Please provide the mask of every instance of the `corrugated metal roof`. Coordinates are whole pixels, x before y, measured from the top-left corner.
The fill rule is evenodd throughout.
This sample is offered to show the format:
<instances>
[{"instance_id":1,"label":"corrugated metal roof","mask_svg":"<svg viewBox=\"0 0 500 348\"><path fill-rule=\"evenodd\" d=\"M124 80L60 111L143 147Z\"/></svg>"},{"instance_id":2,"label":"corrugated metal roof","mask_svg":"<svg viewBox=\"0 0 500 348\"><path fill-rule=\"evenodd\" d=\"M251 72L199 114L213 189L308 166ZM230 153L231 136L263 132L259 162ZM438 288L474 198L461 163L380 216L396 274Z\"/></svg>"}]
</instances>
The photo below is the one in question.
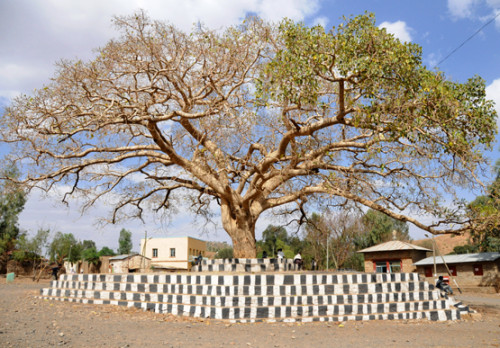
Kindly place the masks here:
<instances>
[{"instance_id":1,"label":"corrugated metal roof","mask_svg":"<svg viewBox=\"0 0 500 348\"><path fill-rule=\"evenodd\" d=\"M482 262L491 262L496 260L500 258L500 252L488 252L486 253L463 254L455 255L447 255L443 256L446 263L449 264L465 263ZM419 261L413 264L416 266L425 266L434 264L434 257L429 257ZM443 264L442 256L436 256L435 259L436 264Z\"/></svg>"},{"instance_id":2,"label":"corrugated metal roof","mask_svg":"<svg viewBox=\"0 0 500 348\"><path fill-rule=\"evenodd\" d=\"M358 252L362 253L373 252L391 251L406 250L415 250L428 251L432 251L432 250L409 243L400 241L391 241L383 243L358 251Z\"/></svg>"},{"instance_id":3,"label":"corrugated metal roof","mask_svg":"<svg viewBox=\"0 0 500 348\"><path fill-rule=\"evenodd\" d=\"M114 256L109 259L110 261L113 260L123 260L133 256L140 255L135 253L133 254L126 254Z\"/></svg>"}]
</instances>

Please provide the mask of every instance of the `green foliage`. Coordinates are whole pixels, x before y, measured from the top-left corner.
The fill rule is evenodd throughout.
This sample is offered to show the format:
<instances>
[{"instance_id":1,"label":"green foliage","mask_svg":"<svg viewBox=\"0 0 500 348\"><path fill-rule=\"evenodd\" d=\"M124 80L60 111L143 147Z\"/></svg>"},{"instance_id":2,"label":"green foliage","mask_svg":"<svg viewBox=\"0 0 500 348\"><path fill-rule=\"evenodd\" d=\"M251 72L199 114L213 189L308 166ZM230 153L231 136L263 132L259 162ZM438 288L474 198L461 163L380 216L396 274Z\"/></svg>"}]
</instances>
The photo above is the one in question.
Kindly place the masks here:
<instances>
[{"instance_id":1,"label":"green foliage","mask_svg":"<svg viewBox=\"0 0 500 348\"><path fill-rule=\"evenodd\" d=\"M284 253L284 257L289 259L293 259L294 256L296 251L292 249L293 248L284 241L280 239L277 239L276 242L276 250L281 249L282 249L283 253Z\"/></svg>"},{"instance_id":2,"label":"green foliage","mask_svg":"<svg viewBox=\"0 0 500 348\"><path fill-rule=\"evenodd\" d=\"M83 260L88 262L89 264L97 266L98 265L100 261L99 258L100 256L95 247L89 247L91 248L84 249L82 252L82 258Z\"/></svg>"},{"instance_id":3,"label":"green foliage","mask_svg":"<svg viewBox=\"0 0 500 348\"><path fill-rule=\"evenodd\" d=\"M352 269L357 271L364 272L365 271L364 264L364 259L363 255L359 253L353 252L349 257L344 263L342 266L343 269Z\"/></svg>"},{"instance_id":4,"label":"green foliage","mask_svg":"<svg viewBox=\"0 0 500 348\"><path fill-rule=\"evenodd\" d=\"M99 252L99 256L115 256L116 254L112 249L106 246L103 246Z\"/></svg>"},{"instance_id":5,"label":"green foliage","mask_svg":"<svg viewBox=\"0 0 500 348\"><path fill-rule=\"evenodd\" d=\"M49 246L49 254L51 261L56 261L57 263L61 263L66 260L72 263L75 263L81 260L81 254L83 249L82 244L78 242L72 233L64 234L60 232L57 232Z\"/></svg>"},{"instance_id":6,"label":"green foliage","mask_svg":"<svg viewBox=\"0 0 500 348\"><path fill-rule=\"evenodd\" d=\"M455 246L452 253L449 254L462 254L475 253L479 252L479 248L477 245L467 244L469 245Z\"/></svg>"},{"instance_id":7,"label":"green foliage","mask_svg":"<svg viewBox=\"0 0 500 348\"><path fill-rule=\"evenodd\" d=\"M468 212L471 219L474 223L472 233L472 237L474 244L478 246L478 251L483 252L500 252L500 160L496 165L497 177L488 188L488 194L483 196L479 196L472 202L468 206Z\"/></svg>"},{"instance_id":8,"label":"green foliage","mask_svg":"<svg viewBox=\"0 0 500 348\"><path fill-rule=\"evenodd\" d=\"M18 216L23 210L26 199L25 192L17 185L7 180L1 183L0 190L0 255L13 250L20 232L18 225ZM15 179L19 176L19 170L15 167L8 167L3 170L2 176L5 177Z\"/></svg>"},{"instance_id":9,"label":"green foliage","mask_svg":"<svg viewBox=\"0 0 500 348\"><path fill-rule=\"evenodd\" d=\"M96 249L96 245L94 241L90 240L84 240L82 243L82 249L84 250L94 248L92 249Z\"/></svg>"},{"instance_id":10,"label":"green foliage","mask_svg":"<svg viewBox=\"0 0 500 348\"><path fill-rule=\"evenodd\" d=\"M288 247L288 233L286 229L282 226L268 225L266 229L262 233L262 241L258 244L261 250L262 251L266 250L268 257L272 257L276 256L277 250L280 248Z\"/></svg>"},{"instance_id":11,"label":"green foliage","mask_svg":"<svg viewBox=\"0 0 500 348\"><path fill-rule=\"evenodd\" d=\"M367 233L360 237L359 244L360 248L366 248L380 243L389 241L393 239L393 231L396 231L396 240L406 241L410 241L409 230L407 223L394 219L383 213L369 209L363 217L363 224L365 225Z\"/></svg>"},{"instance_id":12,"label":"green foliage","mask_svg":"<svg viewBox=\"0 0 500 348\"><path fill-rule=\"evenodd\" d=\"M21 262L26 260L35 261L40 260L43 256L43 251L48 245L48 238L50 234L50 230L40 229L34 237L28 238L26 234L22 234L18 239L16 249L13 254L14 259Z\"/></svg>"},{"instance_id":13,"label":"green foliage","mask_svg":"<svg viewBox=\"0 0 500 348\"><path fill-rule=\"evenodd\" d=\"M118 241L119 243L118 254L122 255L123 254L129 254L131 251L133 246L132 243L132 238L131 240L132 233L126 229L122 229L120 232L119 240Z\"/></svg>"},{"instance_id":14,"label":"green foliage","mask_svg":"<svg viewBox=\"0 0 500 348\"><path fill-rule=\"evenodd\" d=\"M218 251L215 256L216 259L229 259L234 257L234 253L233 248L229 247L225 248L223 248Z\"/></svg>"}]
</instances>

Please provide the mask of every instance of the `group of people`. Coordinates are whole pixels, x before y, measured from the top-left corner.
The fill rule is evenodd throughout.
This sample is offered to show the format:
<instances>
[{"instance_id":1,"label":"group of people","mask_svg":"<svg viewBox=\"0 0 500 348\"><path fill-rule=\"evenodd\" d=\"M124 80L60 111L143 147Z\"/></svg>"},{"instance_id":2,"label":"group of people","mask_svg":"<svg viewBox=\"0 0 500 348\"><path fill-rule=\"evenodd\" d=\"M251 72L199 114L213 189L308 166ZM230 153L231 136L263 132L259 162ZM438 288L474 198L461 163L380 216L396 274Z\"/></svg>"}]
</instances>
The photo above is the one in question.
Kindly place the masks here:
<instances>
[{"instance_id":1,"label":"group of people","mask_svg":"<svg viewBox=\"0 0 500 348\"><path fill-rule=\"evenodd\" d=\"M302 270L304 263L304 262L299 251L294 257L293 261L295 265L296 265L298 270ZM280 249L278 249L276 255L277 259L281 259L285 258L285 256L283 251L280 247ZM317 261L313 258L312 257L311 264L311 270L318 270L318 266ZM262 257L263 258L267 258L268 256L267 252L263 250Z\"/></svg>"}]
</instances>

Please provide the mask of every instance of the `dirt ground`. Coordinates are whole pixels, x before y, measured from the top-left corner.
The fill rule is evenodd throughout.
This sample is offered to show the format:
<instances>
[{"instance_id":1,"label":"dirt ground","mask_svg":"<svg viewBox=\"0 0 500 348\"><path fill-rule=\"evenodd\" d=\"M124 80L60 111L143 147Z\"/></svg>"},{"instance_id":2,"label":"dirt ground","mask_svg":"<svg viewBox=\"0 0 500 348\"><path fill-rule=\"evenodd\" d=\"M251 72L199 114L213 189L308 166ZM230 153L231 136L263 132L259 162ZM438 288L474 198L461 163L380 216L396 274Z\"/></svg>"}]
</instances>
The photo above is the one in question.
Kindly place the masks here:
<instances>
[{"instance_id":1,"label":"dirt ground","mask_svg":"<svg viewBox=\"0 0 500 348\"><path fill-rule=\"evenodd\" d=\"M456 322L398 321L377 321L365 322L292 324L282 323L232 324L223 321L182 318L108 305L86 305L36 299L40 288L49 286L49 282L44 280L34 284L30 279L17 279L12 283L7 284L5 278L0 278L0 347L51 347L55 346L78 347L232 347L241 347L403 347L500 347L500 294L464 294L462 299L478 311L478 315Z\"/></svg>"}]
</instances>

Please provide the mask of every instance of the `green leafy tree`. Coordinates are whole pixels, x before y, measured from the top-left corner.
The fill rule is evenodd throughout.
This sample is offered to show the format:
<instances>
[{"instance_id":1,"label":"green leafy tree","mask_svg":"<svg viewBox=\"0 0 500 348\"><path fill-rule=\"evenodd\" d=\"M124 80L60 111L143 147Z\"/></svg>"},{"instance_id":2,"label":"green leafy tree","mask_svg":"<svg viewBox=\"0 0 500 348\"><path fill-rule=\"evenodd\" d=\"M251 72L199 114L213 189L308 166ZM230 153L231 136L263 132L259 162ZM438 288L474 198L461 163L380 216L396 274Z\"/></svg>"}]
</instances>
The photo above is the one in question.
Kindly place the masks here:
<instances>
[{"instance_id":1,"label":"green leafy tree","mask_svg":"<svg viewBox=\"0 0 500 348\"><path fill-rule=\"evenodd\" d=\"M97 249L96 246L95 242L91 240L83 240L85 241L81 242L82 246L82 250L92 249Z\"/></svg>"},{"instance_id":2,"label":"green leafy tree","mask_svg":"<svg viewBox=\"0 0 500 348\"><path fill-rule=\"evenodd\" d=\"M116 254L112 249L106 246L103 246L99 252L99 256L115 256Z\"/></svg>"},{"instance_id":3,"label":"green leafy tree","mask_svg":"<svg viewBox=\"0 0 500 348\"><path fill-rule=\"evenodd\" d=\"M61 232L57 232L49 246L49 255L51 260L62 264L65 259L72 263L76 263L82 259L81 254L83 249L82 244L78 242L72 233L68 233L64 234Z\"/></svg>"},{"instance_id":4,"label":"green leafy tree","mask_svg":"<svg viewBox=\"0 0 500 348\"><path fill-rule=\"evenodd\" d=\"M9 166L5 168L4 167L2 176L8 179L0 182L0 273L5 273L6 268L6 264L8 260L8 253L13 251L16 245L17 239L20 234L20 230L18 226L18 217L24 207L26 200L26 195L24 191L21 187L10 180L14 180L19 177L19 170L13 166Z\"/></svg>"},{"instance_id":5,"label":"green leafy tree","mask_svg":"<svg viewBox=\"0 0 500 348\"><path fill-rule=\"evenodd\" d=\"M468 244L467 245L455 246L452 253L449 254L462 254L475 253L479 252L479 247L478 245Z\"/></svg>"},{"instance_id":6,"label":"green leafy tree","mask_svg":"<svg viewBox=\"0 0 500 348\"><path fill-rule=\"evenodd\" d=\"M363 248L375 245L380 243L389 241L394 239L404 241L410 241L409 230L408 226L405 222L394 219L383 213L369 209L362 218L363 225L367 232L363 237L362 235L363 240L361 243Z\"/></svg>"},{"instance_id":7,"label":"green leafy tree","mask_svg":"<svg viewBox=\"0 0 500 348\"><path fill-rule=\"evenodd\" d=\"M9 155L28 175L21 180L26 186L50 188L63 181L70 188L66 197L85 197L84 207L89 207L101 197L110 194L115 197L108 221L140 217L147 211L174 213L179 199L186 198L193 212L211 219L213 202L219 202L221 224L232 240L236 257L256 257L255 225L264 212L277 211L299 212L303 217L320 202L337 205L352 202L412 224L434 234L466 231L472 227L461 210L450 210L442 200L459 199L463 188L478 187L477 172L485 162L482 153L490 148L496 137L496 114L493 103L485 98L485 82L476 76L464 83L449 81L441 71L430 71L422 63L421 47L412 43L403 43L376 25L374 16L370 14L350 18L327 32L322 26L309 27L286 20L277 26L249 17L240 25L215 32L199 26L189 35L170 25L149 19L143 12L131 16L116 18L115 23L123 35L100 48L91 62L62 60L51 83L29 95L16 98L0 120L0 140L16 144L16 152ZM439 222L429 225L401 211L416 211L434 214Z\"/></svg>"},{"instance_id":8,"label":"green leafy tree","mask_svg":"<svg viewBox=\"0 0 500 348\"><path fill-rule=\"evenodd\" d=\"M119 243L118 254L129 254L131 251L133 246L132 243L132 238L131 240L132 233L125 229L120 230L120 234L118 242Z\"/></svg>"},{"instance_id":9,"label":"green leafy tree","mask_svg":"<svg viewBox=\"0 0 500 348\"><path fill-rule=\"evenodd\" d=\"M269 257L273 257L276 256L277 250L284 247L288 242L288 233L286 229L282 226L268 225L266 229L262 233L262 243L259 244L261 249L266 251Z\"/></svg>"},{"instance_id":10,"label":"green leafy tree","mask_svg":"<svg viewBox=\"0 0 500 348\"><path fill-rule=\"evenodd\" d=\"M469 216L474 223L472 233L472 237L473 245L477 246L477 251L484 252L500 252L500 160L496 164L495 170L497 174L495 179L488 188L487 195L479 196L472 202L468 206Z\"/></svg>"}]
</instances>

